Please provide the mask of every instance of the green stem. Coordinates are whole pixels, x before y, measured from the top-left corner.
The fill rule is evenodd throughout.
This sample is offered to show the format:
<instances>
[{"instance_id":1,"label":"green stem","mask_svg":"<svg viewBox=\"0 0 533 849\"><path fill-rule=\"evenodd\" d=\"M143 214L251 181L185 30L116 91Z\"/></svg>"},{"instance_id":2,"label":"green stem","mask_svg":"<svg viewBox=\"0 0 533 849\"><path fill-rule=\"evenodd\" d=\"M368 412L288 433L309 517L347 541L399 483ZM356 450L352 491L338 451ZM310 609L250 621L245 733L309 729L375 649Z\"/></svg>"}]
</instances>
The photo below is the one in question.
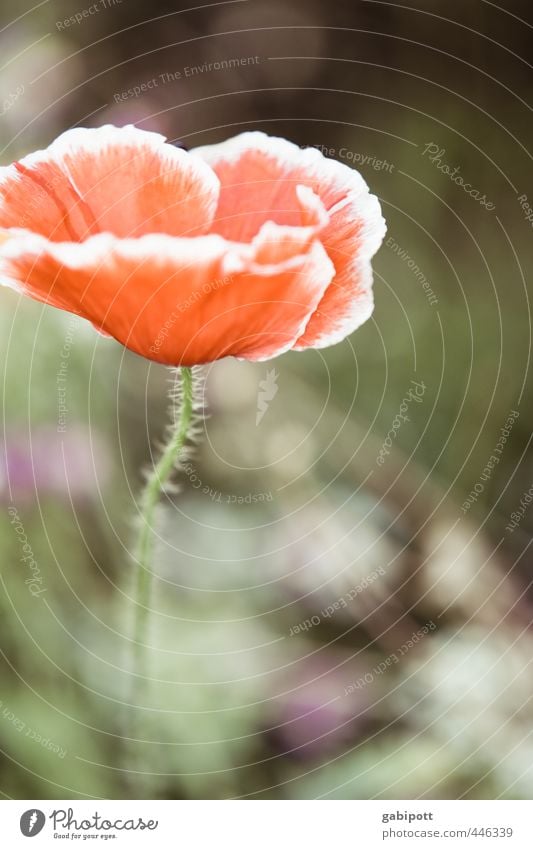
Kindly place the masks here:
<instances>
[{"instance_id":1,"label":"green stem","mask_svg":"<svg viewBox=\"0 0 533 849\"><path fill-rule=\"evenodd\" d=\"M135 657L134 670L139 677L144 678L144 658L152 580L151 564L154 545L154 517L161 494L174 469L186 442L193 412L193 380L191 368L181 367L182 395L182 406L168 442L161 457L149 477L141 499L141 523L137 544L137 566L135 600L135 619L133 636Z\"/></svg>"},{"instance_id":2,"label":"green stem","mask_svg":"<svg viewBox=\"0 0 533 849\"><path fill-rule=\"evenodd\" d=\"M133 596L134 612L132 656L134 680L132 698L132 711L142 710L140 703L147 689L146 683L147 669L147 636L149 619L153 573L152 562L154 547L154 526L156 510L162 493L176 466L188 438L194 410L194 388L192 370L183 366L180 370L181 388L181 406L177 413L168 442L165 447L161 457L151 472L141 497L141 524L137 539L135 584ZM142 724L136 720L132 723L134 730L138 730Z\"/></svg>"}]
</instances>

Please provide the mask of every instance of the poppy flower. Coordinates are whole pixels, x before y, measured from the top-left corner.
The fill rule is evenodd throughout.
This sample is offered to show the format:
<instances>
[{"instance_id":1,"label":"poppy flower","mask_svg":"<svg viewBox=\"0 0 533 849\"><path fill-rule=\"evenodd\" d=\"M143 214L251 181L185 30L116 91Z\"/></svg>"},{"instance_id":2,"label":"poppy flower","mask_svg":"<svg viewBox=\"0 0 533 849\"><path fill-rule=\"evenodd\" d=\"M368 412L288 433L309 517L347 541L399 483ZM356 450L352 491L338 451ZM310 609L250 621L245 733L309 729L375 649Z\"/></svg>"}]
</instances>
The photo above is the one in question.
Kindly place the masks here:
<instances>
[{"instance_id":1,"label":"poppy flower","mask_svg":"<svg viewBox=\"0 0 533 849\"><path fill-rule=\"evenodd\" d=\"M356 170L324 157L317 149L301 149L286 140L252 131L222 143L187 152L170 144L158 134L129 127L104 126L96 129L74 129L63 133L52 145L0 170L0 282L37 300L88 319L99 331L146 358L170 365L195 365L230 355L251 360L265 360L288 350L328 346L343 339L369 317L373 307L371 258L382 241L385 229L378 202Z\"/></svg>"}]
</instances>

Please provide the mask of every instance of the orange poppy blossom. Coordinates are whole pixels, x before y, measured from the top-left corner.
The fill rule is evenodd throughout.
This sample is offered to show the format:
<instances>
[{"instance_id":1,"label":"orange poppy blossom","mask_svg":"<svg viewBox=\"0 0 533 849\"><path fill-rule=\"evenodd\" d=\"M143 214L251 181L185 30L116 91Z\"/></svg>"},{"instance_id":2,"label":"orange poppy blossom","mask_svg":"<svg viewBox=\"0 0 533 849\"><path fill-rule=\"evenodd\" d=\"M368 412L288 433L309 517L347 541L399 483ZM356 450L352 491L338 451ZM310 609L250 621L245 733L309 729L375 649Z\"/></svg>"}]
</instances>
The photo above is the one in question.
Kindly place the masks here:
<instances>
[{"instance_id":1,"label":"orange poppy blossom","mask_svg":"<svg viewBox=\"0 0 533 849\"><path fill-rule=\"evenodd\" d=\"M65 132L47 148L0 169L0 282L37 300L86 318L100 331L143 357L172 366L192 366L231 356L258 362L288 351L329 346L345 338L369 317L373 309L371 260L386 231L379 204L358 172L324 156L315 148L302 149L287 140L249 131L221 143L186 151L166 142L164 136L135 128L106 125L95 129L76 128Z\"/></svg>"}]
</instances>

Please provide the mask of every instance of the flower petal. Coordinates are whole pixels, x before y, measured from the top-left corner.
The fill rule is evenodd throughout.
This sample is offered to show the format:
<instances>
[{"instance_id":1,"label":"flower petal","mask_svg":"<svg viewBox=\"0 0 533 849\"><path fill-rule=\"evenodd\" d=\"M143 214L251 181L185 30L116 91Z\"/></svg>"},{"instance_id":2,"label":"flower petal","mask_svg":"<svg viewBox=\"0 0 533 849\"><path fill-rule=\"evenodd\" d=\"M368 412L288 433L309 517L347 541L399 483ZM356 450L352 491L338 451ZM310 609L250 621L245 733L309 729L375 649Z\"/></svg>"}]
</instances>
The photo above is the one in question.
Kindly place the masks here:
<instances>
[{"instance_id":1,"label":"flower petal","mask_svg":"<svg viewBox=\"0 0 533 849\"><path fill-rule=\"evenodd\" d=\"M367 185L359 173L346 165L325 157L315 148L301 149L290 142L258 132L242 134L220 144L198 148L192 152L207 161L220 179L221 187L218 208L211 230L232 239L248 241L265 221L272 220L280 224L293 225L300 223L295 186L310 187L320 198L329 215L329 224L321 235L321 240L336 269L336 275L295 348L320 347L336 343L354 330L370 316L373 305L370 260L382 242L385 226L377 198L369 194Z\"/></svg>"},{"instance_id":2,"label":"flower petal","mask_svg":"<svg viewBox=\"0 0 533 849\"><path fill-rule=\"evenodd\" d=\"M312 227L292 228L292 241L285 229L268 225L249 246L232 243L215 234L191 239L152 234L136 239L118 239L108 233L92 237L80 244L51 242L39 236L17 231L0 248L0 279L36 299L79 314L135 352L152 360L173 365L189 365L207 362L230 355L253 360L266 359L291 348L301 334L335 272Z\"/></svg>"},{"instance_id":3,"label":"flower petal","mask_svg":"<svg viewBox=\"0 0 533 849\"><path fill-rule=\"evenodd\" d=\"M28 229L55 241L80 241L99 232L110 232L117 236L129 237L158 232L190 236L207 232L216 208L219 186L217 178L209 167L183 150L166 143L163 136L131 127L104 126L97 129L75 129L67 131L45 150L31 154L13 165L0 169L0 227Z\"/></svg>"}]
</instances>

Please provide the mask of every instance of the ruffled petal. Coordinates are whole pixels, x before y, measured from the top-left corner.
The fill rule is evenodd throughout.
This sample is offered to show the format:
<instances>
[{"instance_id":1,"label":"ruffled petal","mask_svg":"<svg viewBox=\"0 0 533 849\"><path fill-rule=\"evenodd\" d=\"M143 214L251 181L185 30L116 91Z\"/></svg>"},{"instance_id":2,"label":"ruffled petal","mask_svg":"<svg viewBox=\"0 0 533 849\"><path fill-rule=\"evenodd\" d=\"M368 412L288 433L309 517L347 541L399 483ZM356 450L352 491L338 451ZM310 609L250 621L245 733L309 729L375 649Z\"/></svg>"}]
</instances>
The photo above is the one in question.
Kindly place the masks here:
<instances>
[{"instance_id":1,"label":"ruffled petal","mask_svg":"<svg viewBox=\"0 0 533 849\"><path fill-rule=\"evenodd\" d=\"M368 318L373 309L371 259L383 240L385 225L377 198L369 193L366 183L358 172L339 162L326 158L315 148L301 149L284 139L272 137L260 132L242 134L220 144L199 148L193 151L213 168L221 183L219 203L211 230L231 239L249 240L261 225L269 220L286 225L295 225L300 218L295 187L302 186L312 189L320 198L329 215L329 223L321 235L321 240L336 269L335 278L294 348L330 346L344 338Z\"/></svg>"},{"instance_id":2,"label":"ruffled petal","mask_svg":"<svg viewBox=\"0 0 533 849\"><path fill-rule=\"evenodd\" d=\"M64 133L46 149L29 155L13 165L0 169L0 227L27 229L54 241L80 241L99 232L108 232L117 236L131 237L158 232L176 236L192 236L208 232L217 204L219 186L217 178L207 165L178 148L166 143L163 136L131 127L104 126L97 129L73 129Z\"/></svg>"},{"instance_id":3,"label":"ruffled petal","mask_svg":"<svg viewBox=\"0 0 533 849\"><path fill-rule=\"evenodd\" d=\"M208 362L230 355L253 360L268 359L294 346L334 275L334 268L315 233L321 224L288 229L267 224L248 245L229 242L219 235L179 238L156 234L134 239L119 239L107 233L92 237L80 244L51 242L39 236L12 230L0 249L0 279L36 299L77 314L91 321L95 327L144 357L170 365L190 365Z\"/></svg>"}]
</instances>

